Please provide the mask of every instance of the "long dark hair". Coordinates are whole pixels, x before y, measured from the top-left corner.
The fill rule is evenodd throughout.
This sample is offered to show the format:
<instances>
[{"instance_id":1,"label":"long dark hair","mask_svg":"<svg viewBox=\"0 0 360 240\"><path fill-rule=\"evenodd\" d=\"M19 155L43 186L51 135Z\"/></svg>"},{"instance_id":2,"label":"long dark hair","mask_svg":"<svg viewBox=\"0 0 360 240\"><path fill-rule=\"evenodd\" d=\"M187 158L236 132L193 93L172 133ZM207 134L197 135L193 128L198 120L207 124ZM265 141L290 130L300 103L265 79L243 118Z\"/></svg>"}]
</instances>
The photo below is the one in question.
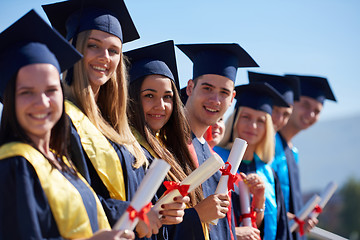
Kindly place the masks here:
<instances>
[{"instance_id":1,"label":"long dark hair","mask_svg":"<svg viewBox=\"0 0 360 240\"><path fill-rule=\"evenodd\" d=\"M191 142L190 127L185 117L183 106L176 87L173 81L171 81L173 93L173 111L168 121L160 131L158 136L161 142L156 137L154 132L153 132L145 121L142 103L141 104L140 94L141 86L145 77L142 77L131 83L129 90L129 94L128 115L130 124L144 137L154 152L162 159L169 163L171 166L168 176L172 181L181 181L196 168L188 148L188 144ZM194 206L203 199L201 188L197 188L194 193L189 194L191 201L191 205Z\"/></svg>"},{"instance_id":2,"label":"long dark hair","mask_svg":"<svg viewBox=\"0 0 360 240\"><path fill-rule=\"evenodd\" d=\"M40 152L42 152L36 148L35 144L20 125L17 119L15 109L15 98L16 82L17 74L9 81L4 92L3 99L3 110L1 119L0 130L0 145L11 142L16 141L26 143L34 147ZM63 95L63 110L60 118L51 131L50 143L50 147L54 152L63 170L64 171L72 174L77 175L74 167L70 159L67 149L67 145L69 142L69 121L65 113L64 102L64 93ZM70 166L64 163L63 157L65 157L69 160ZM55 166L44 154L44 157L48 159L49 163L55 168ZM63 86L61 82L61 88L63 93Z\"/></svg>"}]
</instances>

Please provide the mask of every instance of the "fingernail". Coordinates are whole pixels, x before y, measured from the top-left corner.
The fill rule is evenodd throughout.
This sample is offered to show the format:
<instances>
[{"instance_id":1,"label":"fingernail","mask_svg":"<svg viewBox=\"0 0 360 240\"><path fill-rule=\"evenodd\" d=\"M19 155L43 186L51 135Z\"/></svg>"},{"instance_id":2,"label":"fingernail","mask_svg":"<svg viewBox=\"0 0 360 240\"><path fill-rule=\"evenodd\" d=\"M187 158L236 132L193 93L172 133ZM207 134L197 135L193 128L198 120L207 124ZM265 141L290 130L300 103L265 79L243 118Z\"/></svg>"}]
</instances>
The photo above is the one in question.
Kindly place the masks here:
<instances>
[{"instance_id":1,"label":"fingernail","mask_svg":"<svg viewBox=\"0 0 360 240\"><path fill-rule=\"evenodd\" d=\"M162 215L163 213L163 211L159 211L159 214Z\"/></svg>"},{"instance_id":2,"label":"fingernail","mask_svg":"<svg viewBox=\"0 0 360 240\"><path fill-rule=\"evenodd\" d=\"M164 204L160 206L162 207L160 208L165 208Z\"/></svg>"}]
</instances>

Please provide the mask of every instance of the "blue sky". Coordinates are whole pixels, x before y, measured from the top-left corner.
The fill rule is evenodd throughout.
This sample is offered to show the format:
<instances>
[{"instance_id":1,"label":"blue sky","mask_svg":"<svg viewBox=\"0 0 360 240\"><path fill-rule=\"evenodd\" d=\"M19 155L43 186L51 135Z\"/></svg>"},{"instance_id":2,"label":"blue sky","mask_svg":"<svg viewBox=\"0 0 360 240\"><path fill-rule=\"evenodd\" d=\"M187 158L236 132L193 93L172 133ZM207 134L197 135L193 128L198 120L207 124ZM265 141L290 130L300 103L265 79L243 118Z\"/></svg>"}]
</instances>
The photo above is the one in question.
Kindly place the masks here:
<instances>
[{"instance_id":1,"label":"blue sky","mask_svg":"<svg viewBox=\"0 0 360 240\"><path fill-rule=\"evenodd\" d=\"M180 1L158 0L147 1L141 0L125 0L126 3L141 36L139 40L124 45L124 51L171 39L178 43L238 43L256 60L260 67L248 70L272 74L281 74L288 73L317 75L327 77L339 103L326 102L320 121L360 114L360 84L358 71L360 62L360 1L354 0L304 0L300 1L278 0L254 0L250 1L236 0L227 0L223 1L213 0L184 0ZM47 19L40 5L57 1L23 0L3 0L0 4L0 32L6 28L33 7L42 16ZM181 87L185 86L192 73L192 64L187 57L177 50L178 67ZM248 82L246 73L247 69L240 69L238 73L237 84L243 84Z\"/></svg>"}]
</instances>

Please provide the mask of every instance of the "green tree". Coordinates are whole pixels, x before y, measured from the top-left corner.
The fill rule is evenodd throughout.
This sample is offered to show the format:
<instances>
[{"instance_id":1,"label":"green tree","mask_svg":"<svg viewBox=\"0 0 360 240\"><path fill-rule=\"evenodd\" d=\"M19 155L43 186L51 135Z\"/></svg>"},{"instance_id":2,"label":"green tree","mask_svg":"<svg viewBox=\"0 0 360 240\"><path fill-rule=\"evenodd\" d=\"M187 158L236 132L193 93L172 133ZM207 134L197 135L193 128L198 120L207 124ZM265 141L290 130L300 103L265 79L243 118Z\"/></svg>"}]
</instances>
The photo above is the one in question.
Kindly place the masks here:
<instances>
[{"instance_id":1,"label":"green tree","mask_svg":"<svg viewBox=\"0 0 360 240\"><path fill-rule=\"evenodd\" d=\"M352 177L343 185L340 192L342 196L343 200L342 208L341 208L339 216L341 220L340 223L341 226L338 233L342 233L345 236L358 236L360 232L360 181L355 179L356 178Z\"/></svg>"}]
</instances>

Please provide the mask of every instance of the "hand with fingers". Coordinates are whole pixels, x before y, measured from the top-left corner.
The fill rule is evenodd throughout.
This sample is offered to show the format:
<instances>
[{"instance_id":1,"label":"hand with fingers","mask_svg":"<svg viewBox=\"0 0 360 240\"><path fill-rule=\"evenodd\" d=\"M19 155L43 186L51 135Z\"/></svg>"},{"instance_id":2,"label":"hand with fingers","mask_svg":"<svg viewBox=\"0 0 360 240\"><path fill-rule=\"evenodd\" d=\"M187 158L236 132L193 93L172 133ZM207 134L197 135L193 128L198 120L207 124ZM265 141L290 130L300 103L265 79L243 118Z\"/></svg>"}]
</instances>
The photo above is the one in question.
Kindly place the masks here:
<instances>
[{"instance_id":1,"label":"hand with fingers","mask_svg":"<svg viewBox=\"0 0 360 240\"><path fill-rule=\"evenodd\" d=\"M225 216L228 211L228 207L230 204L230 200L228 195L226 194L214 194L209 196L199 203L194 207L198 214L200 218L201 222L209 222L215 219L222 218L226 217Z\"/></svg>"},{"instance_id":2,"label":"hand with fingers","mask_svg":"<svg viewBox=\"0 0 360 240\"><path fill-rule=\"evenodd\" d=\"M253 227L247 226L243 226L245 227L237 227L235 228L237 240L260 240L260 231L257 229Z\"/></svg>"},{"instance_id":3,"label":"hand with fingers","mask_svg":"<svg viewBox=\"0 0 360 240\"><path fill-rule=\"evenodd\" d=\"M177 224L181 223L183 221L184 211L186 207L186 204L190 202L190 198L188 196L182 197L183 196L179 196L174 198L174 202L168 204L164 204L160 207L163 209L158 212L163 216L160 219L161 223L164 224L168 225Z\"/></svg>"},{"instance_id":4,"label":"hand with fingers","mask_svg":"<svg viewBox=\"0 0 360 240\"><path fill-rule=\"evenodd\" d=\"M139 237L141 238L145 237L150 238L152 234L157 234L162 225L162 224L158 217L156 212L152 210L151 210L145 215L147 215L149 223L149 226L143 221L140 219L135 229L136 232Z\"/></svg>"}]
</instances>

